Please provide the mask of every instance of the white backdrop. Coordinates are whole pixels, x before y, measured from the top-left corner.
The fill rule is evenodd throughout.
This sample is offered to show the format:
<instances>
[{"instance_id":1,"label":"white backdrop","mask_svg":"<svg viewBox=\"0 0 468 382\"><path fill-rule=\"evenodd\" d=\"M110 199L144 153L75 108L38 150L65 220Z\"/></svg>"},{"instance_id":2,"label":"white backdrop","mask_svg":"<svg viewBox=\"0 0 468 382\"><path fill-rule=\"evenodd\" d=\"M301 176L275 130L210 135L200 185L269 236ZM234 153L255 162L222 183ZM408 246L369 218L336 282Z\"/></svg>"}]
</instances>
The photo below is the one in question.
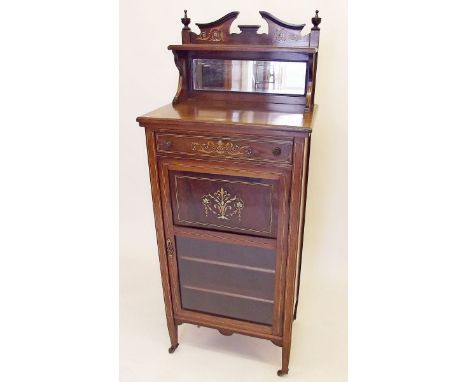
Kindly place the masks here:
<instances>
[{"instance_id":1,"label":"white backdrop","mask_svg":"<svg viewBox=\"0 0 468 382\"><path fill-rule=\"evenodd\" d=\"M193 23L212 21L233 10L241 11L231 29L237 30L237 24L261 24L263 32L267 26L257 11L265 10L285 21L293 23L306 23L304 34L309 32L315 9L319 9L322 18L320 48L316 93L317 112L312 141L300 302L294 329L289 380L345 381L347 373L347 5L345 0L333 1L250 1L240 0L234 3L211 1L190 2L186 1L160 2L145 0L121 0L120 11L120 186L121 316L121 382L172 380L211 381L245 379L259 381L276 380L276 370L280 365L280 350L269 342L236 335L226 338L211 330L184 325L180 329L178 350L170 357L166 351L169 346L160 281L146 154L144 131L134 120L137 116L170 102L176 90L178 76L168 44L180 43L182 10L187 9L193 32L199 30Z\"/></svg>"}]
</instances>

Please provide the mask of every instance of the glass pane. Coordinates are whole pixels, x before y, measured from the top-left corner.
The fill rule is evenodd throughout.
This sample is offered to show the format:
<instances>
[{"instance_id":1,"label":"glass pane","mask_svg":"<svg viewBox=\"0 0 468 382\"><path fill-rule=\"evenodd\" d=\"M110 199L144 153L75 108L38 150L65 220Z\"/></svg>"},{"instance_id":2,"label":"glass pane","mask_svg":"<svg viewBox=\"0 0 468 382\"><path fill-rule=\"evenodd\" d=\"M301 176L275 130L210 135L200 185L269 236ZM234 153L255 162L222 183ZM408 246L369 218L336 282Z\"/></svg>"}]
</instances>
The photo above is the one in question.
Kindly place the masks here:
<instances>
[{"instance_id":1,"label":"glass pane","mask_svg":"<svg viewBox=\"0 0 468 382\"><path fill-rule=\"evenodd\" d=\"M177 257L182 308L237 319L271 325L273 320L276 252L271 249L192 238L177 235L176 239Z\"/></svg>"},{"instance_id":2,"label":"glass pane","mask_svg":"<svg viewBox=\"0 0 468 382\"><path fill-rule=\"evenodd\" d=\"M293 95L301 95L305 94L306 67L306 62L255 61L243 60L201 59L193 59L193 85L195 90L227 91L248 92Z\"/></svg>"}]
</instances>

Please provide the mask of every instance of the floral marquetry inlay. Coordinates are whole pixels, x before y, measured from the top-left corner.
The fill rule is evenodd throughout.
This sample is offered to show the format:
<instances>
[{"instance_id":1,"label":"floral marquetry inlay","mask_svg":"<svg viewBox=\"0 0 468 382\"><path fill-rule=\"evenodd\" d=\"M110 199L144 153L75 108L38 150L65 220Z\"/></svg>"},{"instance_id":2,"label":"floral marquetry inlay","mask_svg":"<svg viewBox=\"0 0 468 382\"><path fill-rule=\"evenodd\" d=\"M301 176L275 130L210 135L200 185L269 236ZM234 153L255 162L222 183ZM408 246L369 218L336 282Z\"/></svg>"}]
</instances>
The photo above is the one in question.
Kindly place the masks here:
<instances>
[{"instance_id":1,"label":"floral marquetry inlay","mask_svg":"<svg viewBox=\"0 0 468 382\"><path fill-rule=\"evenodd\" d=\"M250 156L252 153L252 149L249 145L242 146L235 144L231 142L225 142L221 140L216 142L210 141L204 143L192 142L192 151L211 154L217 154L231 156L235 156L239 155Z\"/></svg>"},{"instance_id":2,"label":"floral marquetry inlay","mask_svg":"<svg viewBox=\"0 0 468 382\"><path fill-rule=\"evenodd\" d=\"M232 197L231 194L222 187L212 194L207 194L202 197L202 203L205 209L205 215L208 216L210 212L215 215L216 215L218 219L226 220L230 220L231 217L237 215L239 222L241 221L241 212L244 207L244 203L242 199L236 196Z\"/></svg>"},{"instance_id":3,"label":"floral marquetry inlay","mask_svg":"<svg viewBox=\"0 0 468 382\"><path fill-rule=\"evenodd\" d=\"M293 41L300 41L302 38L300 32L286 30L288 29L280 28L282 29L277 29L274 33L273 37L274 41L282 42Z\"/></svg>"},{"instance_id":4,"label":"floral marquetry inlay","mask_svg":"<svg viewBox=\"0 0 468 382\"><path fill-rule=\"evenodd\" d=\"M208 31L201 31L200 35L196 38L199 40L206 41L218 42L222 42L223 40L223 33L221 30L217 29L212 29Z\"/></svg>"}]
</instances>

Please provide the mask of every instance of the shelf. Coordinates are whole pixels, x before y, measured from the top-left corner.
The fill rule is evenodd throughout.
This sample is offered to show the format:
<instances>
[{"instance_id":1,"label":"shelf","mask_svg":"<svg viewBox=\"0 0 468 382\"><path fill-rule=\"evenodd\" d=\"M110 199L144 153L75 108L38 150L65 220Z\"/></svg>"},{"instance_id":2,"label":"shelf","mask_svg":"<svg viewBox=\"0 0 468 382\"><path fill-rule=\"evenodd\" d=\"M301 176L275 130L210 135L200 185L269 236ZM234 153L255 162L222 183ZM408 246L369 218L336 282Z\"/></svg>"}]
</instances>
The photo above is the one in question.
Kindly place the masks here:
<instances>
[{"instance_id":1,"label":"shelf","mask_svg":"<svg viewBox=\"0 0 468 382\"><path fill-rule=\"evenodd\" d=\"M272 325L274 301L269 299L264 299L233 293L228 293L216 290L188 285L181 285L181 305L184 310L189 310L241 320L267 325Z\"/></svg>"},{"instance_id":2,"label":"shelf","mask_svg":"<svg viewBox=\"0 0 468 382\"><path fill-rule=\"evenodd\" d=\"M226 292L224 291L200 287L191 285L182 285L182 288L193 290L200 292L215 294L230 297L244 299L254 301L262 302L272 304L275 302L271 299L267 299L251 296L236 293Z\"/></svg>"},{"instance_id":3,"label":"shelf","mask_svg":"<svg viewBox=\"0 0 468 382\"><path fill-rule=\"evenodd\" d=\"M202 263L212 265L221 266L238 269L250 271L269 273L274 274L276 269L269 269L238 264L221 261L209 260L201 258L194 257L188 256L179 256L179 259L189 261Z\"/></svg>"},{"instance_id":4,"label":"shelf","mask_svg":"<svg viewBox=\"0 0 468 382\"><path fill-rule=\"evenodd\" d=\"M312 54L317 52L319 50L317 48L307 47L280 47L268 45L227 45L205 44L185 44L181 45L169 45L168 48L169 50L178 51L210 51L243 52L257 52L261 53L266 52L297 53Z\"/></svg>"}]
</instances>

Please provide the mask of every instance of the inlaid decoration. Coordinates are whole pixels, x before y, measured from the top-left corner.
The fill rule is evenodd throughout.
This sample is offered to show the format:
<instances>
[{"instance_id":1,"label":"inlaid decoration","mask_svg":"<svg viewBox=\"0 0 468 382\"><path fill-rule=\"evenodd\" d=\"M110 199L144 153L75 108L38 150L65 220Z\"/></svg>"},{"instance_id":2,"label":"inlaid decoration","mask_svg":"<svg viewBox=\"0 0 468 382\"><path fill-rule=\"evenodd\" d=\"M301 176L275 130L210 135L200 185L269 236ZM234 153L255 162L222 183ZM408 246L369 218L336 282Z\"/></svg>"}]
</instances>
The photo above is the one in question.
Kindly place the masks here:
<instances>
[{"instance_id":1,"label":"inlaid decoration","mask_svg":"<svg viewBox=\"0 0 468 382\"><path fill-rule=\"evenodd\" d=\"M197 38L198 40L216 42L222 42L223 40L223 33L221 30L217 29L212 29L208 31L201 31L200 35Z\"/></svg>"},{"instance_id":2,"label":"inlaid decoration","mask_svg":"<svg viewBox=\"0 0 468 382\"><path fill-rule=\"evenodd\" d=\"M215 154L231 156L249 156L252 154L252 150L251 146L246 145L244 146L220 140L216 142L210 141L204 143L192 142L192 151L210 154Z\"/></svg>"},{"instance_id":3,"label":"inlaid decoration","mask_svg":"<svg viewBox=\"0 0 468 382\"><path fill-rule=\"evenodd\" d=\"M284 28L280 28L275 31L273 36L273 40L279 42L296 41L300 41L302 38L300 32L294 31L290 31Z\"/></svg>"},{"instance_id":4,"label":"inlaid decoration","mask_svg":"<svg viewBox=\"0 0 468 382\"><path fill-rule=\"evenodd\" d=\"M216 215L218 219L226 220L230 220L231 217L237 216L239 223L241 220L241 212L244 207L244 203L242 199L236 196L232 197L230 193L222 187L212 194L207 194L202 197L202 204L205 210L205 214L208 218L209 213Z\"/></svg>"}]
</instances>

